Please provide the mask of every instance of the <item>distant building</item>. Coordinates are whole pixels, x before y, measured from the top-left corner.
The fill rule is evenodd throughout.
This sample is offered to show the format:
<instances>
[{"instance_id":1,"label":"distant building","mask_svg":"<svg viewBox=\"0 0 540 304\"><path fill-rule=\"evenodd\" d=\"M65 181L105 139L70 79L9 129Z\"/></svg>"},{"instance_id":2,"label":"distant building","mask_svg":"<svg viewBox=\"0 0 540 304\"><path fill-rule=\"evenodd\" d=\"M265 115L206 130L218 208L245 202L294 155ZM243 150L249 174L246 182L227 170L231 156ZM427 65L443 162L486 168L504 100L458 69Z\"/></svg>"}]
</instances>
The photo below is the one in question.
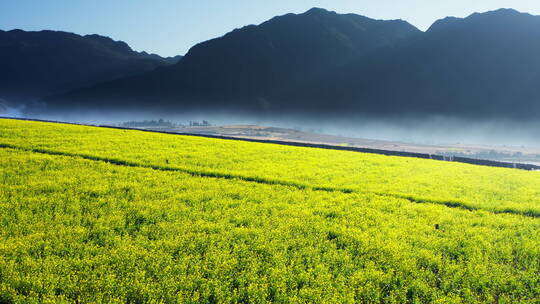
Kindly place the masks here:
<instances>
[{"instance_id":1,"label":"distant building","mask_svg":"<svg viewBox=\"0 0 540 304\"><path fill-rule=\"evenodd\" d=\"M194 121L189 121L189 126L192 127L199 127L203 126L203 127L207 126L211 126L211 125L208 121L204 120L202 122Z\"/></svg>"}]
</instances>

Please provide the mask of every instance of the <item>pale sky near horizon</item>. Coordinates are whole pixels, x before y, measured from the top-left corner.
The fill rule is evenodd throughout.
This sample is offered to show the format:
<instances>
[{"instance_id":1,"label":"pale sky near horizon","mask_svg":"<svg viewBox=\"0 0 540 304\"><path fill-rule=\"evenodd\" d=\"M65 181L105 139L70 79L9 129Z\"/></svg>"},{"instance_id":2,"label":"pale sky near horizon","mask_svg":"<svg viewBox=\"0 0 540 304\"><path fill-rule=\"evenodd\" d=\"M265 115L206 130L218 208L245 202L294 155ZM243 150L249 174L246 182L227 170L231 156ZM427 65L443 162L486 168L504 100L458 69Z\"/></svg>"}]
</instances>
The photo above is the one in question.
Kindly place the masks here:
<instances>
[{"instance_id":1,"label":"pale sky near horizon","mask_svg":"<svg viewBox=\"0 0 540 304\"><path fill-rule=\"evenodd\" d=\"M0 0L0 30L18 29L29 30L59 30L83 34L99 34L127 42L134 50L155 53L164 56L184 55L194 44L213 38L218 37L234 29L250 24L258 24L278 15L289 13L301 13L313 7L320 7L342 13L354 13L377 19L403 19L425 31L434 21L448 16L465 17L475 12L483 12L500 8L510 8L540 16L540 0L372 0L368 1L356 0L212 0L73 0Z\"/></svg>"}]
</instances>

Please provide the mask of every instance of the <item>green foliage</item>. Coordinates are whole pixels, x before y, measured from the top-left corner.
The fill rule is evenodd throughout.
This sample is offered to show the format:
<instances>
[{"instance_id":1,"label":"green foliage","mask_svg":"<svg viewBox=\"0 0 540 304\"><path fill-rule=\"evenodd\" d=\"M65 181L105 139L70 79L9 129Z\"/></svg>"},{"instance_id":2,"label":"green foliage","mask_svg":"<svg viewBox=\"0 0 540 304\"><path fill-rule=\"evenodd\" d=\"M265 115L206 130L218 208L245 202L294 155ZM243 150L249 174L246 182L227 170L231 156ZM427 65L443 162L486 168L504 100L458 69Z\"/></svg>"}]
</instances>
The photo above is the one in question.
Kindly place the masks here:
<instances>
[{"instance_id":1,"label":"green foliage","mask_svg":"<svg viewBox=\"0 0 540 304\"><path fill-rule=\"evenodd\" d=\"M62 125L1 120L0 127L0 189L0 303L41 303L64 302L93 303L485 303L537 303L540 296L540 219L523 211L539 211L539 173L404 158L137 132Z\"/></svg>"}]
</instances>

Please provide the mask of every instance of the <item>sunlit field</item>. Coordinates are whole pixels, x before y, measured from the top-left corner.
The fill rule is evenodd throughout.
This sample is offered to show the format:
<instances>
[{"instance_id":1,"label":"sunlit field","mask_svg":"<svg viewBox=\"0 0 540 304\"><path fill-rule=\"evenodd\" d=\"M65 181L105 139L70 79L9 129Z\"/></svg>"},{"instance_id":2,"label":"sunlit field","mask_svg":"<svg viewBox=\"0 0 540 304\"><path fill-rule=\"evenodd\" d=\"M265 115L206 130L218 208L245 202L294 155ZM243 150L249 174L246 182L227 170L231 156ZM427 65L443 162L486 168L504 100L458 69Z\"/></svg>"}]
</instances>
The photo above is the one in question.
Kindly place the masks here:
<instances>
[{"instance_id":1,"label":"sunlit field","mask_svg":"<svg viewBox=\"0 0 540 304\"><path fill-rule=\"evenodd\" d=\"M540 173L410 158L154 133L1 119L0 127L0 303L47 303L58 302L97 303L402 303L537 303L540 299Z\"/></svg>"}]
</instances>

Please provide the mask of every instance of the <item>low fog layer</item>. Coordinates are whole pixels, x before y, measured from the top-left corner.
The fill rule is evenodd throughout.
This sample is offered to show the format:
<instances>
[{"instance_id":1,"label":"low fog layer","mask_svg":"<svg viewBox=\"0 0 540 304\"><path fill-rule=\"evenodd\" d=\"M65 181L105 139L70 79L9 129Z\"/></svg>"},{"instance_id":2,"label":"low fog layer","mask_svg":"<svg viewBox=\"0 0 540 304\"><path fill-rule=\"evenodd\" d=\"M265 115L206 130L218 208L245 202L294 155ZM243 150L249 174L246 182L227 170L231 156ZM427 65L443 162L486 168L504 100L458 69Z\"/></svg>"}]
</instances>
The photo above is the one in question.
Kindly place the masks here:
<instances>
[{"instance_id":1,"label":"low fog layer","mask_svg":"<svg viewBox=\"0 0 540 304\"><path fill-rule=\"evenodd\" d=\"M289 128L309 132L358 138L364 138L422 144L458 144L530 147L535 148L540 147L538 136L540 132L540 121L529 123L507 120L469 120L438 116L422 117L398 117L352 116L348 117L340 116L312 116L254 115L220 112L188 112L177 114L150 111L134 112L91 111L71 113L67 112L54 114L30 113L21 107L12 107L2 104L0 108L0 116L22 117L69 122L110 125L135 120L139 121L163 119L182 124L186 124L190 121L208 121L213 125L256 125Z\"/></svg>"}]
</instances>

